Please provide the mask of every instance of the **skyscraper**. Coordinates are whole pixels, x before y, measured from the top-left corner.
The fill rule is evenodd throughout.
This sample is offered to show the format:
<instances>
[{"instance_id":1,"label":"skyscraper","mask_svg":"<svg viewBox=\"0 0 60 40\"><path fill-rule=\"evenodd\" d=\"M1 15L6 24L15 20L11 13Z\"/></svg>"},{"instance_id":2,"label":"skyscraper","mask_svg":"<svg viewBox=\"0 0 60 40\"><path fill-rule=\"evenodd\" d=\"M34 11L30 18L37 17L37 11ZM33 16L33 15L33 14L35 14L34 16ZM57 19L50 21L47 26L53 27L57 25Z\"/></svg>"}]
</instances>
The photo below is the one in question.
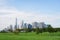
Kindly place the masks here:
<instances>
[{"instance_id":1,"label":"skyscraper","mask_svg":"<svg viewBox=\"0 0 60 40\"><path fill-rule=\"evenodd\" d=\"M40 22L39 24L39 28L46 28L46 24L44 22Z\"/></svg>"},{"instance_id":2,"label":"skyscraper","mask_svg":"<svg viewBox=\"0 0 60 40\"><path fill-rule=\"evenodd\" d=\"M14 26L10 25L10 31L13 31L13 27Z\"/></svg>"},{"instance_id":3,"label":"skyscraper","mask_svg":"<svg viewBox=\"0 0 60 40\"><path fill-rule=\"evenodd\" d=\"M17 26L17 18L16 18L15 29L19 28Z\"/></svg>"},{"instance_id":4,"label":"skyscraper","mask_svg":"<svg viewBox=\"0 0 60 40\"><path fill-rule=\"evenodd\" d=\"M22 21L21 28L22 30L24 27L24 21Z\"/></svg>"},{"instance_id":5,"label":"skyscraper","mask_svg":"<svg viewBox=\"0 0 60 40\"><path fill-rule=\"evenodd\" d=\"M38 28L36 27L41 28L46 28L46 24L43 22L38 23L40 22L35 22L32 24L33 28Z\"/></svg>"},{"instance_id":6,"label":"skyscraper","mask_svg":"<svg viewBox=\"0 0 60 40\"><path fill-rule=\"evenodd\" d=\"M33 28L37 28L38 26L38 22L33 22L32 24Z\"/></svg>"},{"instance_id":7,"label":"skyscraper","mask_svg":"<svg viewBox=\"0 0 60 40\"><path fill-rule=\"evenodd\" d=\"M28 24L28 29L32 29L32 25L30 24Z\"/></svg>"},{"instance_id":8,"label":"skyscraper","mask_svg":"<svg viewBox=\"0 0 60 40\"><path fill-rule=\"evenodd\" d=\"M28 24L26 23L24 23L24 28L28 28Z\"/></svg>"}]
</instances>

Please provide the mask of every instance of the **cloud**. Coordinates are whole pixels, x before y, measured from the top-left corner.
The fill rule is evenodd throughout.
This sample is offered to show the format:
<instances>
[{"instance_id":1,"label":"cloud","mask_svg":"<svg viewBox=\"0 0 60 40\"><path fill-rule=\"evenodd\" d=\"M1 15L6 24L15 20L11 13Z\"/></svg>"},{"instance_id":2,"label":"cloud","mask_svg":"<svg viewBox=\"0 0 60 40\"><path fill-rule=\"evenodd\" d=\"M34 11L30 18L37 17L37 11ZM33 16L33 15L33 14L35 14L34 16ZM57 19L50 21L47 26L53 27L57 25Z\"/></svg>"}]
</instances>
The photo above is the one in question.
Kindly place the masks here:
<instances>
[{"instance_id":1,"label":"cloud","mask_svg":"<svg viewBox=\"0 0 60 40\"><path fill-rule=\"evenodd\" d=\"M44 22L52 24L53 23L57 20L60 19L60 16L58 16L54 15L56 16L43 14L42 13L38 14L35 12L30 12L20 11L14 7L12 7L6 6L8 7L4 6L6 7L1 7L0 12L0 17L1 17L5 18L3 17L13 18L13 19L17 17L18 19L23 20L27 22L31 22L30 23L35 21ZM37 14L34 14L35 13Z\"/></svg>"},{"instance_id":2,"label":"cloud","mask_svg":"<svg viewBox=\"0 0 60 40\"><path fill-rule=\"evenodd\" d=\"M15 20L16 16L18 19L18 23L19 25L21 21L24 20L24 22L31 23L35 21L42 22L46 22L48 25L48 23L53 25L54 26L55 25L56 27L55 22L56 24L57 20L60 20L60 16L52 15L41 13L37 14L36 12L30 12L20 11L16 8L15 7L6 5L7 1L5 0L1 0L3 1L0 0L0 25L0 29L2 29L10 25L11 24L15 25L13 24L15 24ZM59 24L58 22L57 24Z\"/></svg>"},{"instance_id":3,"label":"cloud","mask_svg":"<svg viewBox=\"0 0 60 40\"><path fill-rule=\"evenodd\" d=\"M57 16L45 15L41 13L39 14L35 14L31 12L26 12L17 10L15 7L3 7L5 8L1 8L0 11L0 17L9 17L16 18L17 17L24 20L28 20L29 22L29 20L34 21L45 21L52 22L58 19L60 19L60 17L59 16L55 17Z\"/></svg>"}]
</instances>

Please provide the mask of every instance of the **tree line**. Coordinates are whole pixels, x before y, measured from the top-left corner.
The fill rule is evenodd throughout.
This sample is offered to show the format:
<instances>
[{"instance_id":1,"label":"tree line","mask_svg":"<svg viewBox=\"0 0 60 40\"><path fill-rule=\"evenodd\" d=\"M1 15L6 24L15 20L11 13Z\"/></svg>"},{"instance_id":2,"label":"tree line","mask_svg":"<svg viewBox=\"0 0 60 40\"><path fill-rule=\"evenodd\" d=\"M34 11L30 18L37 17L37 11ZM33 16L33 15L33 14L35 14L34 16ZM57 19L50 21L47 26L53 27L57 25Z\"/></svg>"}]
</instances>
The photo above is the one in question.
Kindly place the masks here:
<instances>
[{"instance_id":1,"label":"tree line","mask_svg":"<svg viewBox=\"0 0 60 40\"><path fill-rule=\"evenodd\" d=\"M9 29L9 30L7 31L12 32L14 33L17 34L21 32L26 32L24 33L32 32L36 32L36 34L42 33L45 32L53 33L54 32L60 32L60 28L54 28L50 25L46 25L48 26L45 28L38 28L40 27L34 28L29 28L19 29L15 29L15 31L14 32L13 31ZM2 30L1 33L6 33L6 31L4 30Z\"/></svg>"}]
</instances>

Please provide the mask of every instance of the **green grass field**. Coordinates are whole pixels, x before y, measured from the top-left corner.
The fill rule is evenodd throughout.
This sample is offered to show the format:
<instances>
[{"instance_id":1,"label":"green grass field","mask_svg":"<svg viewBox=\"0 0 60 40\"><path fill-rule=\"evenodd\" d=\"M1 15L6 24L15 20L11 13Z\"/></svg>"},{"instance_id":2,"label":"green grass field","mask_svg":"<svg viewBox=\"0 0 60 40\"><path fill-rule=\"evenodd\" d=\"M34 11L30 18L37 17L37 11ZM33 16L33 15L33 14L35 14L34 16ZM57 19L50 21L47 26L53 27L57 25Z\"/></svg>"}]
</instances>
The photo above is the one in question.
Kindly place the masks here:
<instances>
[{"instance_id":1,"label":"green grass field","mask_svg":"<svg viewBox=\"0 0 60 40\"><path fill-rule=\"evenodd\" d=\"M36 33L19 33L19 35L15 35L14 33L0 33L0 40L60 40L60 32L52 33L44 32L46 33L41 33L37 35Z\"/></svg>"}]
</instances>

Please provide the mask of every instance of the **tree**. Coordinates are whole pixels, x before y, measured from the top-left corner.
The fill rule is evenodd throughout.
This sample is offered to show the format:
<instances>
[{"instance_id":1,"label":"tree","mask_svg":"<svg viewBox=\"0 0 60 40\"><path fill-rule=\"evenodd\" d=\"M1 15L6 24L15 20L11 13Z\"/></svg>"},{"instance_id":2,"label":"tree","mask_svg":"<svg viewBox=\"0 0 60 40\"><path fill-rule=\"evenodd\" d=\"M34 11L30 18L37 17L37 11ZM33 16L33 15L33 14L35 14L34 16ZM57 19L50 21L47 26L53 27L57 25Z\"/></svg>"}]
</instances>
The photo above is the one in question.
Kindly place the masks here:
<instances>
[{"instance_id":1,"label":"tree","mask_svg":"<svg viewBox=\"0 0 60 40\"><path fill-rule=\"evenodd\" d=\"M19 34L19 29L17 29L13 32L17 35Z\"/></svg>"},{"instance_id":2,"label":"tree","mask_svg":"<svg viewBox=\"0 0 60 40\"><path fill-rule=\"evenodd\" d=\"M36 34L39 34L40 31L38 26L36 29Z\"/></svg>"},{"instance_id":3,"label":"tree","mask_svg":"<svg viewBox=\"0 0 60 40\"><path fill-rule=\"evenodd\" d=\"M53 27L50 25L46 25L49 27L47 28L49 33L54 32L55 31Z\"/></svg>"},{"instance_id":4,"label":"tree","mask_svg":"<svg viewBox=\"0 0 60 40\"><path fill-rule=\"evenodd\" d=\"M43 31L42 27L41 29L40 27L39 32L42 33Z\"/></svg>"},{"instance_id":5,"label":"tree","mask_svg":"<svg viewBox=\"0 0 60 40\"><path fill-rule=\"evenodd\" d=\"M1 33L8 33L4 30L2 30Z\"/></svg>"},{"instance_id":6,"label":"tree","mask_svg":"<svg viewBox=\"0 0 60 40\"><path fill-rule=\"evenodd\" d=\"M26 28L24 30L27 34L29 29L27 28Z\"/></svg>"}]
</instances>

